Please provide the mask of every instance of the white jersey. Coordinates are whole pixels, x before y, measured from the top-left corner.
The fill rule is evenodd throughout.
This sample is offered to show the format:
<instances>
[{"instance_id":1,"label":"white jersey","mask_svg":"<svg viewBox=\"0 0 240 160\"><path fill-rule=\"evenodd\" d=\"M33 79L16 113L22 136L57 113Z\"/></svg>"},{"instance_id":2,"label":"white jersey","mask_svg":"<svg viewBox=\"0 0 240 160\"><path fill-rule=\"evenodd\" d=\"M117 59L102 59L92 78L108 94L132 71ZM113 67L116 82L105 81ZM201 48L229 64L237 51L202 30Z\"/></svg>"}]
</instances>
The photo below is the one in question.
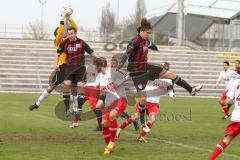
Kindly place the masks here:
<instances>
[{"instance_id":1,"label":"white jersey","mask_svg":"<svg viewBox=\"0 0 240 160\"><path fill-rule=\"evenodd\" d=\"M234 99L234 102L235 106L233 112L232 111L231 121L236 122L240 122L240 80L235 80L229 88L227 95L228 98L233 99Z\"/></svg>"},{"instance_id":2,"label":"white jersey","mask_svg":"<svg viewBox=\"0 0 240 160\"><path fill-rule=\"evenodd\" d=\"M169 91L168 87L173 85L172 82L172 80L168 79L156 79L153 81L148 81L147 85L145 89L147 94L147 100L145 101L152 103L159 103L160 99L160 96L163 95L167 94L168 93L171 98L174 94L172 87Z\"/></svg>"},{"instance_id":3,"label":"white jersey","mask_svg":"<svg viewBox=\"0 0 240 160\"><path fill-rule=\"evenodd\" d=\"M87 76L86 80L88 81L86 82L85 86L97 86L98 84L96 82L96 78L98 74L97 69L96 71L96 66L92 64L90 64L87 68L86 72Z\"/></svg>"},{"instance_id":4,"label":"white jersey","mask_svg":"<svg viewBox=\"0 0 240 160\"><path fill-rule=\"evenodd\" d=\"M96 83L100 86L100 91L105 93L106 95L105 102L105 106L109 106L110 105L118 99L123 98L127 98L125 88L123 85L118 85L122 83L121 82L125 77L125 75L124 75L116 70L116 69L107 68L106 72L105 74L101 73L99 73L96 79Z\"/></svg>"},{"instance_id":5,"label":"white jersey","mask_svg":"<svg viewBox=\"0 0 240 160\"><path fill-rule=\"evenodd\" d=\"M230 89L229 88L231 84L234 80L238 79L239 75L233 70L228 69L227 71L221 71L219 76L218 81L224 81L226 89Z\"/></svg>"}]
</instances>

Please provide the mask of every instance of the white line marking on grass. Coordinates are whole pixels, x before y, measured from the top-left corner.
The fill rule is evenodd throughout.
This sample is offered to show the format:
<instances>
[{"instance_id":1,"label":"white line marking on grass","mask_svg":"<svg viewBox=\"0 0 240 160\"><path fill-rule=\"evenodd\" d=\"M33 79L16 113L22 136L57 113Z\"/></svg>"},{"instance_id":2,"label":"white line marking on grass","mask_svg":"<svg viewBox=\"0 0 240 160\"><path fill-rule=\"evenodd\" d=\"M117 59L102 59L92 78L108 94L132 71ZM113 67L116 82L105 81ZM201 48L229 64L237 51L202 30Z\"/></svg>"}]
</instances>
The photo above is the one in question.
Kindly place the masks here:
<instances>
[{"instance_id":1,"label":"white line marking on grass","mask_svg":"<svg viewBox=\"0 0 240 160\"><path fill-rule=\"evenodd\" d=\"M164 140L156 138L147 138L154 141L162 142L168 144L182 147L194 150L201 151L205 152L212 153L212 150L199 147L193 145L189 145L181 143L179 143L167 140ZM234 154L230 154L222 152L224 153L221 154L227 157L230 157L238 159L240 158L240 156ZM48 119L60 121L64 123L66 123L61 120L58 120L54 118L43 115L34 115L38 117L43 117ZM139 135L126 131L122 132L128 135L134 136L138 136ZM88 128L90 128L90 126L88 124L80 123L80 126L84 126ZM114 157L121 159L122 159L121 157L114 155Z\"/></svg>"},{"instance_id":2,"label":"white line marking on grass","mask_svg":"<svg viewBox=\"0 0 240 160\"><path fill-rule=\"evenodd\" d=\"M167 140L164 140L156 138L147 138L154 141L162 142L168 144L182 147L190 149L195 150L206 152L212 153L213 150L202 148L196 146L184 144L183 143L179 143ZM228 157L236 158L236 159L240 158L240 156L233 154L231 154L225 153L223 151L222 155L224 155ZM137 136L139 135L126 131L123 132L129 135L136 136Z\"/></svg>"},{"instance_id":3,"label":"white line marking on grass","mask_svg":"<svg viewBox=\"0 0 240 160\"><path fill-rule=\"evenodd\" d=\"M51 120L57 121L63 123L61 124L66 124L64 123L69 121L63 121L56 118L49 117L41 114L37 114L39 115L34 115L35 117L39 117ZM110 156L113 157L117 159L121 159L119 160L125 159L119 156L113 155ZM86 124L80 123L80 126L84 126L85 127L90 128L90 126ZM87 158L90 159L97 159L95 158ZM69 129L72 129L70 128L66 127ZM107 156L106 157L107 159Z\"/></svg>"}]
</instances>

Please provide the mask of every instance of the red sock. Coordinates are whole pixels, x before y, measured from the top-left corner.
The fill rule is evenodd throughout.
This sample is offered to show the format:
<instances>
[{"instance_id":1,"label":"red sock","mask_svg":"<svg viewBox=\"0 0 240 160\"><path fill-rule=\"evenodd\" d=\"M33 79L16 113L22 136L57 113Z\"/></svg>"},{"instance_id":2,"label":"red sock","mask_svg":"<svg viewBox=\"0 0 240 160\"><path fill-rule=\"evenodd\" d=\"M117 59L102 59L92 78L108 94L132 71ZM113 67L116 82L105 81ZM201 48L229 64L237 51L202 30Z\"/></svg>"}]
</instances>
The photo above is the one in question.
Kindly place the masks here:
<instances>
[{"instance_id":1,"label":"red sock","mask_svg":"<svg viewBox=\"0 0 240 160\"><path fill-rule=\"evenodd\" d=\"M215 160L216 156L217 158L219 154L220 155L222 152L227 146L227 144L225 142L221 141L215 148L213 152L209 158L209 160Z\"/></svg>"},{"instance_id":2,"label":"red sock","mask_svg":"<svg viewBox=\"0 0 240 160\"><path fill-rule=\"evenodd\" d=\"M124 129L130 124L134 121L133 120L130 116L130 119L129 117L126 121L125 120L119 128Z\"/></svg>"},{"instance_id":3,"label":"red sock","mask_svg":"<svg viewBox=\"0 0 240 160\"><path fill-rule=\"evenodd\" d=\"M110 121L109 127L110 133L110 141L115 142L116 133L118 125L117 122L117 120L112 120L114 121Z\"/></svg>"},{"instance_id":4,"label":"red sock","mask_svg":"<svg viewBox=\"0 0 240 160\"><path fill-rule=\"evenodd\" d=\"M102 132L105 142L108 144L110 140L110 132L109 127L104 127L102 130Z\"/></svg>"},{"instance_id":5,"label":"red sock","mask_svg":"<svg viewBox=\"0 0 240 160\"><path fill-rule=\"evenodd\" d=\"M226 106L226 102L225 101L222 101L218 103L220 104L222 108Z\"/></svg>"},{"instance_id":6,"label":"red sock","mask_svg":"<svg viewBox=\"0 0 240 160\"><path fill-rule=\"evenodd\" d=\"M143 137L148 133L143 130L140 132L140 134L139 138L140 136ZM151 129L152 125L150 122L147 122L147 126Z\"/></svg>"},{"instance_id":7,"label":"red sock","mask_svg":"<svg viewBox=\"0 0 240 160\"><path fill-rule=\"evenodd\" d=\"M228 109L224 107L223 109L225 114L228 115L229 114L229 110Z\"/></svg>"}]
</instances>

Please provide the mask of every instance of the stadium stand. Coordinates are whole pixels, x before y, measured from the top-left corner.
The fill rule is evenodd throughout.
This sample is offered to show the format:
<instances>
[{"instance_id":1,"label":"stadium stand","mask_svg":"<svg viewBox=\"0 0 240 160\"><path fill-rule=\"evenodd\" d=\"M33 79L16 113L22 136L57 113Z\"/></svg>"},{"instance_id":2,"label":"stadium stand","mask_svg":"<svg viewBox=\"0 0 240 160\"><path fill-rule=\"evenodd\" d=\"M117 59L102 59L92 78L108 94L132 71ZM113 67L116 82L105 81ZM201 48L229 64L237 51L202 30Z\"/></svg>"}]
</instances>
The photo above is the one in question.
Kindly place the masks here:
<instances>
[{"instance_id":1,"label":"stadium stand","mask_svg":"<svg viewBox=\"0 0 240 160\"><path fill-rule=\"evenodd\" d=\"M49 76L54 68L53 63L55 51L54 46L52 41L19 40L0 39L0 92L39 92L47 86ZM207 51L196 51L186 47L166 46L159 46L161 53L151 52L149 58L149 62L154 62L167 61L171 63L171 69L186 79L192 84L204 83L204 87L199 96L217 96L224 88L214 89L213 87L218 77L219 73L222 69L222 63L225 58L219 55L219 52ZM104 50L104 43L97 43L89 42L89 45L98 53L110 59L115 54L125 52L122 50L118 49L114 51L108 52ZM181 96L187 96L188 94L183 89L176 87L177 94ZM232 67L233 69L233 62Z\"/></svg>"}]
</instances>

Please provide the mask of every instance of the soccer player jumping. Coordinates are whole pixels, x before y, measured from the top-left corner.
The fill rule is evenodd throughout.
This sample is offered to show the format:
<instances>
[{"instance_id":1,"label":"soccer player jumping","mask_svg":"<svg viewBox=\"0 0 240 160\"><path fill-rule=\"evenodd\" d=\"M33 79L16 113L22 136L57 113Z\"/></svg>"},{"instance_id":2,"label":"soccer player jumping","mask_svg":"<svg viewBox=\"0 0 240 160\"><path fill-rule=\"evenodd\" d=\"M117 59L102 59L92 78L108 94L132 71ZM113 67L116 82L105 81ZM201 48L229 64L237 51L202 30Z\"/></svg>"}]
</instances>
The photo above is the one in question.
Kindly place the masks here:
<instances>
[{"instance_id":1,"label":"soccer player jumping","mask_svg":"<svg viewBox=\"0 0 240 160\"><path fill-rule=\"evenodd\" d=\"M151 34L151 30L152 30L151 24L147 19L143 18L141 22L141 26L137 28L138 34L131 41L127 47L126 53L123 55L121 63L117 68L121 68L128 59L128 64L127 69L131 76L135 87L137 90L139 94L139 105L140 109L145 107L146 99L146 94L144 90L148 81L149 80L153 80L161 78L165 78L173 80L173 82L179 86L180 86L185 89L193 96L199 91L201 90L202 86L202 84L195 87L193 87L190 85L183 79L181 77L170 71L165 70L163 67L154 65L148 63L148 49L150 49L158 51L158 49L149 39L149 35Z\"/></svg>"},{"instance_id":2,"label":"soccer player jumping","mask_svg":"<svg viewBox=\"0 0 240 160\"><path fill-rule=\"evenodd\" d=\"M59 56L64 53L66 54L66 67L64 85L64 91L65 95L70 93L71 88L73 83L77 85L77 92L78 96L73 101L77 101L75 106L74 104L74 111L75 119L73 123L77 125L78 125L80 111L78 107L78 103L77 102L81 103L83 103L78 101L84 101L84 86L86 77L85 56L85 52L87 52L94 60L94 58L98 58L97 54L93 51L87 43L81 39L80 40L77 36L77 31L74 27L69 27L67 30L67 36L68 38L62 43L61 44L58 49ZM71 108L70 107L70 103L66 104L65 103L67 109Z\"/></svg>"},{"instance_id":3,"label":"soccer player jumping","mask_svg":"<svg viewBox=\"0 0 240 160\"><path fill-rule=\"evenodd\" d=\"M156 120L158 114L159 108L160 99L160 95L164 95L167 93L175 102L176 97L175 93L174 93L172 80L168 79L156 79L153 81L148 81L147 85L145 89L147 94L146 105L146 113L149 117L150 118L148 122L147 122L145 126L142 130L137 138L137 141L142 142L146 142L145 138L144 138L148 133L152 127ZM136 112L133 116L129 118L125 121L122 124L118 129L116 135L118 139L119 137L121 132L130 124L135 120L139 118L139 110L140 110L137 103L136 108ZM165 62L164 62L160 64L165 67L168 71L169 67L169 63ZM140 123L144 123L146 122L142 122Z\"/></svg>"},{"instance_id":4,"label":"soccer player jumping","mask_svg":"<svg viewBox=\"0 0 240 160\"><path fill-rule=\"evenodd\" d=\"M34 104L29 107L30 112L31 111L35 109L38 109L40 105L50 94L54 89L64 81L65 67L66 59L66 55L64 52L59 58L57 53L56 52L55 57L54 63L55 67L55 71L54 74L49 77L51 78L48 86L47 89L44 90L38 99ZM54 34L55 38L54 43L56 50L64 40L66 37L64 32L67 27L65 23L67 22L65 21L69 21L69 25L70 25L77 30L78 27L74 20L70 17L72 15L73 11L71 8L65 7L64 7L61 13L61 18L59 26L56 28ZM70 101L70 96L66 98Z\"/></svg>"}]
</instances>

